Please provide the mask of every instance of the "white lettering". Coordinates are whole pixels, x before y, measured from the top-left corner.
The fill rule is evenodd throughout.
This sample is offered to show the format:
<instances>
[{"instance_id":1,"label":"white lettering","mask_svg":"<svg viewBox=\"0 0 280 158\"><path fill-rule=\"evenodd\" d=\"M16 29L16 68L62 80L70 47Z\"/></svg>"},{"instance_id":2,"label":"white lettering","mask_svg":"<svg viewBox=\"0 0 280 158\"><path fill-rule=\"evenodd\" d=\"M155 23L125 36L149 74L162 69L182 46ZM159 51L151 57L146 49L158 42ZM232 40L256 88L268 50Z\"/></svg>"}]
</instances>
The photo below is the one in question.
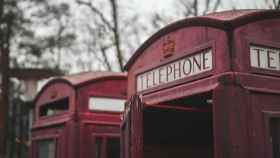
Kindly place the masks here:
<instances>
[{"instance_id":1,"label":"white lettering","mask_svg":"<svg viewBox=\"0 0 280 158\"><path fill-rule=\"evenodd\" d=\"M168 83L195 75L208 71L212 70L213 66L212 61L212 50L208 49L191 56L188 56L182 59L174 61L168 64L162 66L143 73L137 76L137 90L138 92L152 88Z\"/></svg>"},{"instance_id":2,"label":"white lettering","mask_svg":"<svg viewBox=\"0 0 280 158\"><path fill-rule=\"evenodd\" d=\"M273 70L280 71L280 49L275 49L263 47L255 46L250 46L250 59L251 67L263 69L269 70Z\"/></svg>"}]
</instances>

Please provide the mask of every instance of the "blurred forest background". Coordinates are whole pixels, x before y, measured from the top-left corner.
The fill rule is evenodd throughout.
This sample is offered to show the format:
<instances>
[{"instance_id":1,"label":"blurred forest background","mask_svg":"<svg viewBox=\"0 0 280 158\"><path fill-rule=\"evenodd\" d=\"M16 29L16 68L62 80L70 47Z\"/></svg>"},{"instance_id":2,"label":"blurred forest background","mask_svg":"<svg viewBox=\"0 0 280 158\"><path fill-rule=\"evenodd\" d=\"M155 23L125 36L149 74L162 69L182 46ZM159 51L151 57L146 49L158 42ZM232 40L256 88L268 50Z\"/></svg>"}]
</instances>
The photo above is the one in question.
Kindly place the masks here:
<instances>
[{"instance_id":1,"label":"blurred forest background","mask_svg":"<svg viewBox=\"0 0 280 158\"><path fill-rule=\"evenodd\" d=\"M179 0L153 1L143 0L139 1L135 0L0 0L0 65L1 90L0 107L0 139L0 158L4 157L13 158L26 158L29 142L30 120L32 120L32 100L34 97L37 81L54 75L58 75L88 71L98 70L123 71L123 68L128 59L142 42L162 27L172 22L185 17L190 17L202 15L215 11L234 9L279 9L280 5L280 0L235 0Z\"/></svg>"}]
</instances>

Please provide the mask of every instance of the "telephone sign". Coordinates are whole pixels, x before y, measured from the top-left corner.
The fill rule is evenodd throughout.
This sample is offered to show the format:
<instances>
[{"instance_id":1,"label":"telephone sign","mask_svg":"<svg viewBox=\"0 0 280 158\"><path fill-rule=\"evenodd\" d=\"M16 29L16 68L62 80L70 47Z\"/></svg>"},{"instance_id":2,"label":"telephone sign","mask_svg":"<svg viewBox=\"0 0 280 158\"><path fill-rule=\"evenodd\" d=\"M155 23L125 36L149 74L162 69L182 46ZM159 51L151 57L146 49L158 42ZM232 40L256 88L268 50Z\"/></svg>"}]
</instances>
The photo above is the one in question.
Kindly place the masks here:
<instances>
[{"instance_id":1,"label":"telephone sign","mask_svg":"<svg viewBox=\"0 0 280 158\"><path fill-rule=\"evenodd\" d=\"M168 83L185 78L206 72L207 71L212 70L213 66L213 60L212 49L206 49L208 50L203 50L193 55L187 56L183 58L169 63L143 73L137 76L137 91L142 91Z\"/></svg>"}]
</instances>

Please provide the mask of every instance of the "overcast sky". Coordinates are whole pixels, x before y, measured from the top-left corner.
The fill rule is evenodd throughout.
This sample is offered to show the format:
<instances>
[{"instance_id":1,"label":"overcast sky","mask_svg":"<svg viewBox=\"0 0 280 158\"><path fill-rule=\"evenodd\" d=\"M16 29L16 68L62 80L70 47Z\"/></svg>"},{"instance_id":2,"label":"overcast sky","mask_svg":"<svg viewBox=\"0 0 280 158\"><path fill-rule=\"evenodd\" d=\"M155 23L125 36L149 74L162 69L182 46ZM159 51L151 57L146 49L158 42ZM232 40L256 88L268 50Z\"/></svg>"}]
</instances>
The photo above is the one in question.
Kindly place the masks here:
<instances>
[{"instance_id":1,"label":"overcast sky","mask_svg":"<svg viewBox=\"0 0 280 158\"><path fill-rule=\"evenodd\" d=\"M175 21L182 18L176 12L178 12L180 5L175 3L181 0L119 0L119 5L125 9L120 10L122 15L134 15L136 14L140 16L142 23L148 23L150 17L152 13L159 13L165 17L169 17L168 23ZM267 8L267 5L265 5L265 2L273 0L221 0L222 2L219 8L219 11L232 9L233 7L237 9L248 9L263 8ZM64 2L72 4L71 9L74 14L73 15L77 18L74 18L76 22L77 28L81 28L85 25L78 20L80 19L88 20L88 16L86 16L86 11L82 9L82 12L78 5L75 5L75 0L53 0L56 2ZM63 54L72 59L80 60L84 63L90 63L94 59L87 54L83 53L77 57L78 56L73 56L64 52ZM72 74L73 73L81 71L78 66L74 66L71 70ZM206 0L199 0L200 7L204 8L203 4ZM142 42L150 36L152 35L150 34L143 35L143 39ZM95 3L100 2L105 2L102 0L94 0ZM95 65L91 68L96 69L96 63ZM82 37L86 37L83 34ZM46 32L45 30L41 32ZM136 48L140 46L136 46ZM184 0L187 1L189 0Z\"/></svg>"},{"instance_id":2,"label":"overcast sky","mask_svg":"<svg viewBox=\"0 0 280 158\"><path fill-rule=\"evenodd\" d=\"M176 17L176 8L175 1L180 1L178 0L120 0L121 4L124 5L123 8L130 8L123 14L135 14L137 11L139 16L140 14L144 20L148 18L151 13L156 12L169 16L171 15L175 15L175 17L171 19L180 19L180 17ZM268 1L273 1L271 0L222 0L222 3L220 9L219 7L219 11L232 9L234 5L236 9L261 9L266 8L269 6L266 4L264 4ZM76 73L82 71L76 66L75 66L71 69L71 73ZM74 5L76 3L72 3L73 5L71 6L72 10L76 14L76 11L78 11L78 6ZM86 58L90 60L94 60L91 58L86 54L81 54L79 58ZM63 1L69 3L74 2L74 0L58 0L59 2ZM71 60L78 57L74 57L70 56ZM198 2L205 2L205 0L201 0ZM82 13L77 13L77 14L81 14ZM41 85L40 88L43 84L39 84ZM86 18L88 17L83 17Z\"/></svg>"},{"instance_id":3,"label":"overcast sky","mask_svg":"<svg viewBox=\"0 0 280 158\"><path fill-rule=\"evenodd\" d=\"M138 7L137 8L137 9L142 12L151 12L156 10L159 11L168 11L173 10L175 9L174 4L174 3L176 0L126 0L128 1ZM271 0L222 0L222 4L221 8L218 9L221 10L227 10L231 8L232 8L233 4L239 9L247 9L264 8L266 2L273 1ZM205 1L203 0L199 1L201 2Z\"/></svg>"}]
</instances>

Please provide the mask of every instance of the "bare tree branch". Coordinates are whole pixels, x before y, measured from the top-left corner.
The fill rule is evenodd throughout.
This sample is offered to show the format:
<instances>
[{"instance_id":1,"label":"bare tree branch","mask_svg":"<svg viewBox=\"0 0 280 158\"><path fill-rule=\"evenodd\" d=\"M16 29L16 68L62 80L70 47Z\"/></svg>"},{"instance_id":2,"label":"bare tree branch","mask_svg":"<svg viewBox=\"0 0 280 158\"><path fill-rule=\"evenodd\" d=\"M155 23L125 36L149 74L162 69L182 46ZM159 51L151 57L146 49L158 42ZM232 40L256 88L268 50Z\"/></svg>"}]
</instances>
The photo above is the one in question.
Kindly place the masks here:
<instances>
[{"instance_id":1,"label":"bare tree branch","mask_svg":"<svg viewBox=\"0 0 280 158\"><path fill-rule=\"evenodd\" d=\"M206 7L204 11L203 10L203 15L206 15L209 10L210 6L210 0L206 0L206 5L205 3Z\"/></svg>"},{"instance_id":2,"label":"bare tree branch","mask_svg":"<svg viewBox=\"0 0 280 158\"><path fill-rule=\"evenodd\" d=\"M186 16L187 17L192 15L193 14L193 10L191 6L193 5L189 3L191 2L187 1L187 2L183 0L180 0L180 4L183 5L184 9L184 13L183 11L184 16Z\"/></svg>"},{"instance_id":3,"label":"bare tree branch","mask_svg":"<svg viewBox=\"0 0 280 158\"><path fill-rule=\"evenodd\" d=\"M76 1L78 4L86 6L90 8L93 12L97 14L100 18L106 25L110 30L114 30L113 26L111 24L107 18L106 20L106 18L102 12L90 3L89 2L85 2L80 0L76 0Z\"/></svg>"},{"instance_id":4,"label":"bare tree branch","mask_svg":"<svg viewBox=\"0 0 280 158\"><path fill-rule=\"evenodd\" d=\"M200 14L204 15L211 11L217 11L218 8L221 4L221 0L206 0L205 2L205 6L204 10L200 11L200 10L199 6L201 5L199 0L195 0L189 1L180 0L179 2L181 2L178 4L183 6L183 10L182 11L185 16L199 16ZM210 4L213 4L213 7L211 7L212 5Z\"/></svg>"},{"instance_id":5,"label":"bare tree branch","mask_svg":"<svg viewBox=\"0 0 280 158\"><path fill-rule=\"evenodd\" d=\"M110 63L106 54L107 52L106 53L107 49L106 47L101 47L101 53L104 60L104 62L106 66L109 71L112 71L112 68Z\"/></svg>"},{"instance_id":6,"label":"bare tree branch","mask_svg":"<svg viewBox=\"0 0 280 158\"><path fill-rule=\"evenodd\" d=\"M96 60L103 64L104 62L102 58L98 57L99 56L95 53L93 53L94 56Z\"/></svg>"},{"instance_id":7,"label":"bare tree branch","mask_svg":"<svg viewBox=\"0 0 280 158\"><path fill-rule=\"evenodd\" d=\"M99 40L100 41L95 41L97 45L101 45L102 46L107 45L108 41L104 40L102 40L98 37L100 37L103 39L108 39L108 36L112 35L113 36L109 39L112 44L113 42L113 46L115 50L117 62L120 70L124 72L123 66L124 68L124 56L121 47L121 43L119 25L118 9L118 5L116 0L108 0L109 5L111 10L111 18L106 18L105 13L93 4L93 3L89 2L85 2L81 0L75 0L78 4L86 6L90 8L93 13L96 13L101 20L102 24L103 25L109 28L109 30L108 31L104 30L101 29L101 25L95 24L96 27L93 28L97 28L97 33L95 38ZM101 47L99 51L101 52L104 63L108 69L108 70L112 70L113 66L113 64L109 62L108 58L106 54L108 53L107 48L103 47Z\"/></svg>"},{"instance_id":8,"label":"bare tree branch","mask_svg":"<svg viewBox=\"0 0 280 158\"><path fill-rule=\"evenodd\" d=\"M221 4L221 0L216 0L214 7L212 10L213 11L217 11L218 8Z\"/></svg>"},{"instance_id":9,"label":"bare tree branch","mask_svg":"<svg viewBox=\"0 0 280 158\"><path fill-rule=\"evenodd\" d=\"M192 7L194 11L193 12L194 16L198 16L198 0L194 0Z\"/></svg>"},{"instance_id":10,"label":"bare tree branch","mask_svg":"<svg viewBox=\"0 0 280 158\"><path fill-rule=\"evenodd\" d=\"M117 56L118 63L121 71L125 71L124 70L123 55L120 47L120 42L119 27L118 20L119 22L118 17L118 9L117 11L118 7L116 1L117 0L110 0L110 2L112 10L112 14L114 26L113 29L114 39Z\"/></svg>"},{"instance_id":11,"label":"bare tree branch","mask_svg":"<svg viewBox=\"0 0 280 158\"><path fill-rule=\"evenodd\" d=\"M273 5L272 7L276 9L277 7L277 0L274 0L272 1Z\"/></svg>"}]
</instances>

